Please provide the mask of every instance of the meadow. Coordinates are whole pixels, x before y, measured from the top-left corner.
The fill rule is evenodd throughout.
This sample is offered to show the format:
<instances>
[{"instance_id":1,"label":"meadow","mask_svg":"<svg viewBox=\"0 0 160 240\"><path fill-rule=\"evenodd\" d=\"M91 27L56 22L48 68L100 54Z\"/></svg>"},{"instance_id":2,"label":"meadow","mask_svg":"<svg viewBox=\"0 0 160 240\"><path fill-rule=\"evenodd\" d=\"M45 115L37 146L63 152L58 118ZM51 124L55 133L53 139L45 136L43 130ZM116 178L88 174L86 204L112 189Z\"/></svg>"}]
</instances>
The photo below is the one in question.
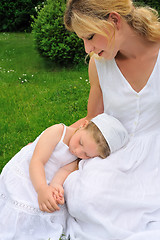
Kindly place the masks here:
<instances>
[{"instance_id":1,"label":"meadow","mask_svg":"<svg viewBox=\"0 0 160 240\"><path fill-rule=\"evenodd\" d=\"M53 124L62 122L68 125L85 116L87 111L87 104L90 85L89 86L87 65L82 66L70 67L57 66L40 56L35 47L32 34L28 33L0 33L0 111L1 115L0 120L0 172L5 164L24 146L35 139L42 131Z\"/></svg>"}]
</instances>

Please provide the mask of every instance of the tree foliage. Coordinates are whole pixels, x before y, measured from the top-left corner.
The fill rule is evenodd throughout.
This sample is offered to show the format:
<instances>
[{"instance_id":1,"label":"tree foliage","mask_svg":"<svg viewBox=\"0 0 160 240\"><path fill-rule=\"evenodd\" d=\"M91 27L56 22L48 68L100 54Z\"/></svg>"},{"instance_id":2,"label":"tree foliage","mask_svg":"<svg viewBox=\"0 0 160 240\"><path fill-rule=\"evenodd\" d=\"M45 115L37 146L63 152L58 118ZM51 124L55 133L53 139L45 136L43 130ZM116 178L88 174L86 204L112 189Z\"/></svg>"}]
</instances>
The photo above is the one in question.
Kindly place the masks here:
<instances>
[{"instance_id":1,"label":"tree foliage","mask_svg":"<svg viewBox=\"0 0 160 240\"><path fill-rule=\"evenodd\" d=\"M66 4L64 0L48 0L46 5L38 12L38 17L34 19L33 28L33 32L37 47L41 54L56 63L65 65L72 64L76 64L83 61L84 63L85 53L83 43L76 35L75 33L72 33L66 30L63 22L63 18Z\"/></svg>"},{"instance_id":2,"label":"tree foliage","mask_svg":"<svg viewBox=\"0 0 160 240\"><path fill-rule=\"evenodd\" d=\"M6 0L0 0L0 32L4 32L2 31L9 32L14 32L27 31L31 30L31 22L32 20L31 15L36 15L36 11L35 7L38 5L41 5L43 1L41 0Z\"/></svg>"},{"instance_id":3,"label":"tree foliage","mask_svg":"<svg viewBox=\"0 0 160 240\"><path fill-rule=\"evenodd\" d=\"M158 0L135 0L136 3L141 3L142 5L146 5L155 9L159 12L160 15L160 1Z\"/></svg>"}]
</instances>

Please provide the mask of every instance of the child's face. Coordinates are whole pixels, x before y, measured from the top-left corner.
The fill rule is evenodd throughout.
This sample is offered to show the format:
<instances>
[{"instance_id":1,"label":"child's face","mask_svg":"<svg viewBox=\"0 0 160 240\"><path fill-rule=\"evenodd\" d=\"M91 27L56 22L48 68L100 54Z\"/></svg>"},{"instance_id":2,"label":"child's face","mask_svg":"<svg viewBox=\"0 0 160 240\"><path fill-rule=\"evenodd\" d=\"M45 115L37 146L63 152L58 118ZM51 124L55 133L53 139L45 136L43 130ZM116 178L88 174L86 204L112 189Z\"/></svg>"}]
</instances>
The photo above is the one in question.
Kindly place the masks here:
<instances>
[{"instance_id":1,"label":"child's face","mask_svg":"<svg viewBox=\"0 0 160 240\"><path fill-rule=\"evenodd\" d=\"M79 158L84 159L92 158L98 156L99 154L97 145L95 141L91 135L90 132L84 129L79 129L71 138L69 144L69 149L71 153Z\"/></svg>"}]
</instances>

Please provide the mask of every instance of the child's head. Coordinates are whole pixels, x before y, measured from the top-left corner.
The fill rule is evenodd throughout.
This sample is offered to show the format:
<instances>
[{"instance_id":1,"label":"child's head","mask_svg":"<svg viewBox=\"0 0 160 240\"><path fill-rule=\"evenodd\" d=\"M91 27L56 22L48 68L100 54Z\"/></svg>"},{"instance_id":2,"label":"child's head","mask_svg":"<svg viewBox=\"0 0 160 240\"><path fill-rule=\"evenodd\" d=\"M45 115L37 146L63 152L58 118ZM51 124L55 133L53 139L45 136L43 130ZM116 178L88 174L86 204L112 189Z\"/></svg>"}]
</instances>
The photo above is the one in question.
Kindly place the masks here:
<instances>
[{"instance_id":1,"label":"child's head","mask_svg":"<svg viewBox=\"0 0 160 240\"><path fill-rule=\"evenodd\" d=\"M106 158L110 153L115 151L119 149L125 145L128 140L128 135L126 130L123 126L118 120L113 117L104 113L97 116L90 121L88 122L86 121L83 127L78 130L73 136L70 141L69 146L70 151L75 155L80 158L86 159L94 157L99 156L102 158Z\"/></svg>"},{"instance_id":2,"label":"child's head","mask_svg":"<svg viewBox=\"0 0 160 240\"><path fill-rule=\"evenodd\" d=\"M104 113L102 114L101 114L92 119L91 122L95 124L97 127L99 131L99 134L104 137L103 138L106 142L108 146L110 151L108 152L112 153L118 150L124 146L128 141L128 135L127 131L118 119L117 119L112 116L111 116ZM106 150L106 156L104 157L107 157L107 148L104 147L103 151L105 152ZM95 140L96 138L96 134L94 138ZM103 143L102 146L100 147L103 147Z\"/></svg>"}]
</instances>

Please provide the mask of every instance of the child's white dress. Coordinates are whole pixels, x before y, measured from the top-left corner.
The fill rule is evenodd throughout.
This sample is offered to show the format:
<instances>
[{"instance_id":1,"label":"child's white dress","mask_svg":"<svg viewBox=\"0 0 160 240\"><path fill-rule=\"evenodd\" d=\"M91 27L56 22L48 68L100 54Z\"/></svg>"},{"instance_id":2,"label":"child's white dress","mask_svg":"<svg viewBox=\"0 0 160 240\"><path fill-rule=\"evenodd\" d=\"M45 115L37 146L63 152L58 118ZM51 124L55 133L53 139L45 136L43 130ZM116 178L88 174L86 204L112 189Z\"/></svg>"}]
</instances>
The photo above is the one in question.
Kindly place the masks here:
<instances>
[{"instance_id":1,"label":"child's white dress","mask_svg":"<svg viewBox=\"0 0 160 240\"><path fill-rule=\"evenodd\" d=\"M34 142L26 146L12 158L4 168L0 176L0 240L48 240L49 238L52 240L59 240L60 235L62 234L65 229L66 219L67 215L67 211L65 205L61 206L61 210L53 213L45 213L39 210L37 195L36 191L35 191L29 176L29 164L34 150L40 136L34 141ZM67 145L63 143L63 139L66 131L66 126L64 126L64 130L60 141L57 145L52 154L48 162L46 163L45 168L47 183L49 183L59 168L75 160L77 158L70 153Z\"/></svg>"}]
</instances>

